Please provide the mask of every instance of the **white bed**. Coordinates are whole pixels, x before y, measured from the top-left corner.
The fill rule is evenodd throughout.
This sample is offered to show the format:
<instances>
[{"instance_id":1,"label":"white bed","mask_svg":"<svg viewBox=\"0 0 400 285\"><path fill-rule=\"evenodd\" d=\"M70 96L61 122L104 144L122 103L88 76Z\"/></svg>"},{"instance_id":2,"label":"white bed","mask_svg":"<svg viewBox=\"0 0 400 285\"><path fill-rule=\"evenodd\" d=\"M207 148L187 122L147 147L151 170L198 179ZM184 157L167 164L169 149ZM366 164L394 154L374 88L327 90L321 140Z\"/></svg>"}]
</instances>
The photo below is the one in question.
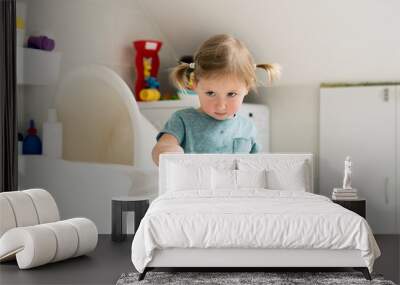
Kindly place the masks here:
<instances>
[{"instance_id":1,"label":"white bed","mask_svg":"<svg viewBox=\"0 0 400 285\"><path fill-rule=\"evenodd\" d=\"M136 232L132 245L132 262L143 278L146 272L155 267L345 267L360 268L368 279L372 270L374 260L381 254L366 220L356 214L332 202L326 197L313 194L312 154L245 154L241 155L221 154L216 155L204 154L169 154L161 156L159 178L159 197L154 200Z\"/></svg>"}]
</instances>

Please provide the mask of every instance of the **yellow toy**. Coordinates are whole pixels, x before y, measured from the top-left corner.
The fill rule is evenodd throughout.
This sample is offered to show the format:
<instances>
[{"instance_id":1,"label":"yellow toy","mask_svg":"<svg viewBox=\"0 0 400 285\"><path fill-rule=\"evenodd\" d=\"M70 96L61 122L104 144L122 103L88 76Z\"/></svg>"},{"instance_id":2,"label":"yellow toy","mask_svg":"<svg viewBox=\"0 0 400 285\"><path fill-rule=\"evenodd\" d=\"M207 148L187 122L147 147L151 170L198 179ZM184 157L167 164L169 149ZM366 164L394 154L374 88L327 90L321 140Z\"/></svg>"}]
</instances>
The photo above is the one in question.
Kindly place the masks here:
<instances>
[{"instance_id":1,"label":"yellow toy","mask_svg":"<svg viewBox=\"0 0 400 285\"><path fill-rule=\"evenodd\" d=\"M146 88L148 89L142 89L140 92L139 96L142 101L155 101L160 99L161 95L158 89L150 88Z\"/></svg>"},{"instance_id":2,"label":"yellow toy","mask_svg":"<svg viewBox=\"0 0 400 285\"><path fill-rule=\"evenodd\" d=\"M151 73L150 75L151 67L151 58L144 58L143 60L144 76L145 79L149 77L150 77Z\"/></svg>"},{"instance_id":3,"label":"yellow toy","mask_svg":"<svg viewBox=\"0 0 400 285\"><path fill-rule=\"evenodd\" d=\"M156 78L151 76L152 63L152 59L150 58L145 58L147 57L143 58L143 73L145 80L146 86L140 91L139 96L140 100L143 101L155 101L160 99L161 95L158 89L155 89L159 87L159 83L156 79Z\"/></svg>"},{"instance_id":4,"label":"yellow toy","mask_svg":"<svg viewBox=\"0 0 400 285\"><path fill-rule=\"evenodd\" d=\"M16 28L19 29L25 29L25 22L21 17L17 17L16 20Z\"/></svg>"}]
</instances>

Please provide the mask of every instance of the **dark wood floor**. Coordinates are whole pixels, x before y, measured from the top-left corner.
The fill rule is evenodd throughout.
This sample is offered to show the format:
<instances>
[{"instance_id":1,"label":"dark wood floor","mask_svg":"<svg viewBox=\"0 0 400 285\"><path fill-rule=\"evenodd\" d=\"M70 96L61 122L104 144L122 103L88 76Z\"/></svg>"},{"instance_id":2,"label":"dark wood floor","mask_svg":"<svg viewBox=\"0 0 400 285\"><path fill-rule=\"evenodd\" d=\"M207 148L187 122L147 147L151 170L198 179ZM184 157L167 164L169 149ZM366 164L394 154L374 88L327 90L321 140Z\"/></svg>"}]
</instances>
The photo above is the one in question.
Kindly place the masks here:
<instances>
[{"instance_id":1,"label":"dark wood floor","mask_svg":"<svg viewBox=\"0 0 400 285\"><path fill-rule=\"evenodd\" d=\"M98 245L95 251L88 255L72 259L27 270L19 270L15 261L0 264L0 285L17 284L115 284L121 274L125 272L133 272L134 268L131 262L130 255L130 251L132 236L123 242L119 243L112 242L109 235L100 235ZM382 252L382 256L375 262L374 272L384 274L385 278L393 281L399 284L400 274L400 236L388 235L378 235L376 238Z\"/></svg>"}]
</instances>

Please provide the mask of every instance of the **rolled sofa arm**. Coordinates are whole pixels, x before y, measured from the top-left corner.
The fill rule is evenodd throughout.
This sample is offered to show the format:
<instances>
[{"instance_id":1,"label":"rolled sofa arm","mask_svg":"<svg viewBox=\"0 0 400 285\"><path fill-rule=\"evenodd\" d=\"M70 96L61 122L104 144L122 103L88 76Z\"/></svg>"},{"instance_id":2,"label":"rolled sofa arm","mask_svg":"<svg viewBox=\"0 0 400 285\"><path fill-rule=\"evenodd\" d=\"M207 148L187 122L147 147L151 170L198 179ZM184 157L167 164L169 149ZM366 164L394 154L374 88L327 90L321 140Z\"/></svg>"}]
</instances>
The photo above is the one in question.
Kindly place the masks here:
<instances>
[{"instance_id":1,"label":"rolled sofa arm","mask_svg":"<svg viewBox=\"0 0 400 285\"><path fill-rule=\"evenodd\" d=\"M83 255L95 249L98 239L98 232L96 226L91 220L84 218L75 218L66 220L31 226L14 228L7 231L0 239L0 262L16 258L20 269L26 269L31 268L45 264Z\"/></svg>"}]
</instances>

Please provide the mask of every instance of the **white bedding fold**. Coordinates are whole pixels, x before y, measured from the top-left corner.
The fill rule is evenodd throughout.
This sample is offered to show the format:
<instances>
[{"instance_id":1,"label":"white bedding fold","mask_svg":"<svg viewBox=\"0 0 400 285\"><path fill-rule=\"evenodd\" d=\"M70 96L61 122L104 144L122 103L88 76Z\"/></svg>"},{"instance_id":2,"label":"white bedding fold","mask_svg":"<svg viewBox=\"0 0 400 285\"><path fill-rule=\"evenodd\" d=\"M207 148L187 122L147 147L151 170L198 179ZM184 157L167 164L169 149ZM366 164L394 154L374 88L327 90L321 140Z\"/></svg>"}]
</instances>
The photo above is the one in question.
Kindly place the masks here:
<instances>
[{"instance_id":1,"label":"white bedding fold","mask_svg":"<svg viewBox=\"0 0 400 285\"><path fill-rule=\"evenodd\" d=\"M154 200L142 221L135 235L132 246L132 262L138 271L142 273L147 264L151 261L154 249L175 248L288 248L317 249L359 249L367 266L372 273L373 261L380 255L380 251L372 234L370 227L362 217L332 202L326 197L305 192L250 189L237 191L219 191L215 193L204 191L184 191L167 193Z\"/></svg>"}]
</instances>

